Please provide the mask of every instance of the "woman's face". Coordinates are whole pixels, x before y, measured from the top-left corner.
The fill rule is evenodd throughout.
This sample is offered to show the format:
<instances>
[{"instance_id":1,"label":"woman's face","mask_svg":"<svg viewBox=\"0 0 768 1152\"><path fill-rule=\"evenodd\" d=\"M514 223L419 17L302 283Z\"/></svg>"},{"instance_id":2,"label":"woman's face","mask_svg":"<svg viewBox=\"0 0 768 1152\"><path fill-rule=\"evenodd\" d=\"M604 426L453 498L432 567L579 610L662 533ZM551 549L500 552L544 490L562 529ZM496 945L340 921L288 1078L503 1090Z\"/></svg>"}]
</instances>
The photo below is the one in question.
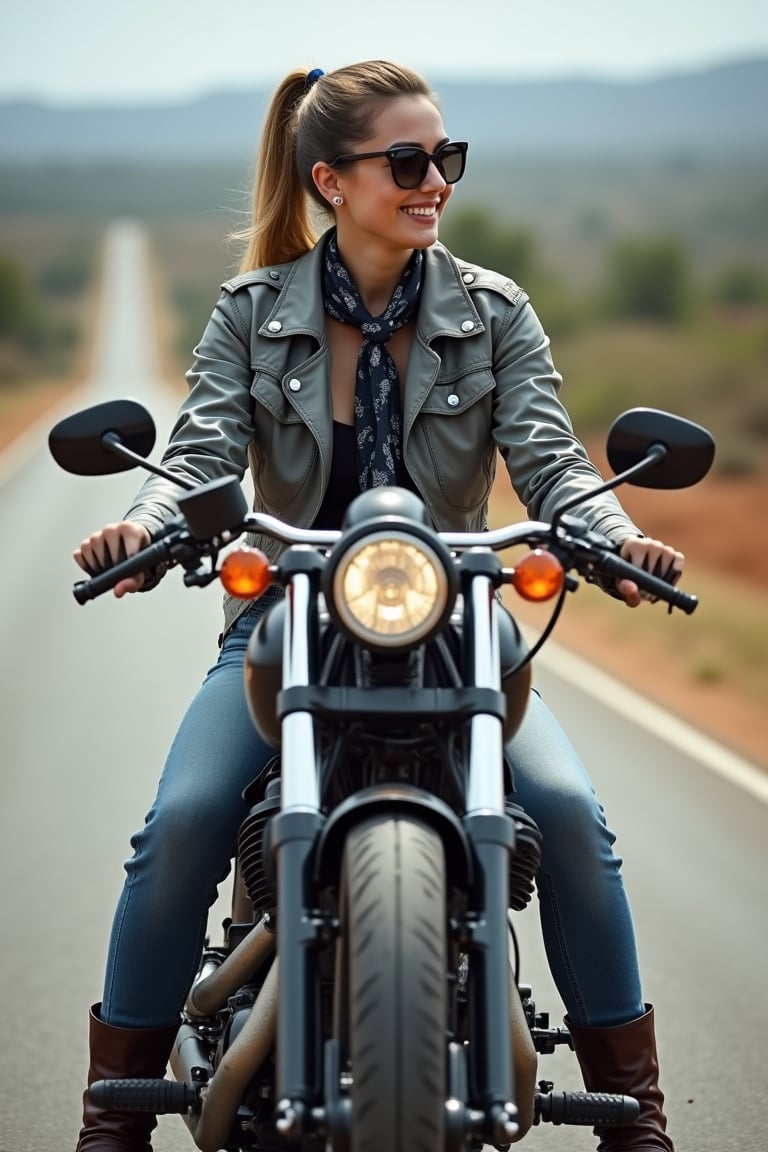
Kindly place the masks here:
<instances>
[{"instance_id":1,"label":"woman's face","mask_svg":"<svg viewBox=\"0 0 768 1152\"><path fill-rule=\"evenodd\" d=\"M335 170L339 191L345 202L336 212L339 237L347 246L376 242L389 248L404 250L429 247L437 241L439 220L454 188L447 184L432 162L421 184L415 189L401 189L394 181L387 157L377 157L344 165ZM388 101L372 123L373 134L350 149L351 153L382 151L398 145L417 145L432 155L447 138L439 111L425 96L404 96Z\"/></svg>"}]
</instances>

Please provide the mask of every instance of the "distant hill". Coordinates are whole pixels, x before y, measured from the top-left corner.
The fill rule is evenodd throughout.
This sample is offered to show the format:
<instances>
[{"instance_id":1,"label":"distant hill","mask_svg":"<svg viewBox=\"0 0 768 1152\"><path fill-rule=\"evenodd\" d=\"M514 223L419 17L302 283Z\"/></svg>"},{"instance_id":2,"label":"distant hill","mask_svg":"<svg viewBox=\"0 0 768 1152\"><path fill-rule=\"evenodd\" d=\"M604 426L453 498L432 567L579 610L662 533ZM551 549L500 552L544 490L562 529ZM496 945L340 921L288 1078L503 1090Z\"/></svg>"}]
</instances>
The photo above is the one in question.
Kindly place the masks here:
<instances>
[{"instance_id":1,"label":"distant hill","mask_svg":"<svg viewBox=\"0 0 768 1152\"><path fill-rule=\"evenodd\" d=\"M470 139L473 150L486 153L620 154L765 150L768 143L768 57L718 65L701 70L634 81L595 79L457 81L431 77L441 102L447 130L455 139ZM252 90L212 93L187 102L154 106L66 107L30 102L0 102L0 164L65 161L76 164L122 161L176 163L241 162L252 157L271 89L256 88Z\"/></svg>"}]
</instances>

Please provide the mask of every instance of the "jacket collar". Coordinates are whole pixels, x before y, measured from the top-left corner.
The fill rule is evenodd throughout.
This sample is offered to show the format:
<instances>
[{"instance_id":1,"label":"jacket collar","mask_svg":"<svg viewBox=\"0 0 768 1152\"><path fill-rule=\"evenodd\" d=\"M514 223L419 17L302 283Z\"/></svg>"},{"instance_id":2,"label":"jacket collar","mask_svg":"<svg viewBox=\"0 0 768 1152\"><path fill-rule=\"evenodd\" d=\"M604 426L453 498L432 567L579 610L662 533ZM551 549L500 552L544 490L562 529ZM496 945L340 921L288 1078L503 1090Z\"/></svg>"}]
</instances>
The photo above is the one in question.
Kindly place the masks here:
<instances>
[{"instance_id":1,"label":"jacket collar","mask_svg":"<svg viewBox=\"0 0 768 1152\"><path fill-rule=\"evenodd\" d=\"M425 345L442 335L464 338L483 330L483 324L473 304L460 267L452 255L439 242L425 250L424 280L417 321L417 333ZM284 282L273 308L259 330L260 335L270 338L306 334L314 335L321 346L325 343L325 315L322 296L322 265L325 236L322 236L312 250L292 263L273 269Z\"/></svg>"},{"instance_id":2,"label":"jacket collar","mask_svg":"<svg viewBox=\"0 0 768 1152\"><path fill-rule=\"evenodd\" d=\"M425 273L422 299L418 314L417 327L420 337L427 343L431 343L436 337L445 335L462 339L482 331L484 327L481 318L472 301L460 267L455 258L443 245L438 243L425 250Z\"/></svg>"}]
</instances>

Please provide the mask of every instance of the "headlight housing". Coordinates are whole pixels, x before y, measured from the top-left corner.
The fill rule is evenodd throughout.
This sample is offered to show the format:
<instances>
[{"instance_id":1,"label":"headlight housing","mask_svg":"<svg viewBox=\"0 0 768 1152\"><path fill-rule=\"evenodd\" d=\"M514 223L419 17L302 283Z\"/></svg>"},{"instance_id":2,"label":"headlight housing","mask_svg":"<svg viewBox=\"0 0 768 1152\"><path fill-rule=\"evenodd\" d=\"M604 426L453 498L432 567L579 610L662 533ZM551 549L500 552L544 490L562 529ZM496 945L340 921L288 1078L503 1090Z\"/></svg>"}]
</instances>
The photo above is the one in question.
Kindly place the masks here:
<instances>
[{"instance_id":1,"label":"headlight housing","mask_svg":"<svg viewBox=\"0 0 768 1152\"><path fill-rule=\"evenodd\" d=\"M450 554L435 537L414 529L383 524L353 531L353 538L343 537L329 559L325 591L328 606L338 626L356 641L368 647L383 649L406 649L419 645L440 630L449 616L456 594L456 574Z\"/></svg>"}]
</instances>

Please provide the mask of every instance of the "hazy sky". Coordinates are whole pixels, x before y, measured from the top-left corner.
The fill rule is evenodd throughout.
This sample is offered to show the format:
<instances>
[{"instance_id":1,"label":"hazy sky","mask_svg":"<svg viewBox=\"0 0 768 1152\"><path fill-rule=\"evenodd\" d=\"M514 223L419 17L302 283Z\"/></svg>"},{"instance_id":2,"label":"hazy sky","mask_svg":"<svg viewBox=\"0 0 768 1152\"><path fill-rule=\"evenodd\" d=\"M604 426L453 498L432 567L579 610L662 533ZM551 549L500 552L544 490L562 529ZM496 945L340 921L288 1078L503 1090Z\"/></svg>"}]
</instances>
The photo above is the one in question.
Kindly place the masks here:
<instances>
[{"instance_id":1,"label":"hazy sky","mask_svg":"<svg viewBox=\"0 0 768 1152\"><path fill-rule=\"evenodd\" d=\"M381 56L409 64L430 77L488 75L527 78L565 74L640 77L753 55L768 55L768 3L764 0L538 0L526 4L509 0L197 0L0 0L0 99L31 97L72 104L97 102L132 103L183 98L206 91L269 85L296 66L320 66L327 70L358 60Z\"/></svg>"}]
</instances>

